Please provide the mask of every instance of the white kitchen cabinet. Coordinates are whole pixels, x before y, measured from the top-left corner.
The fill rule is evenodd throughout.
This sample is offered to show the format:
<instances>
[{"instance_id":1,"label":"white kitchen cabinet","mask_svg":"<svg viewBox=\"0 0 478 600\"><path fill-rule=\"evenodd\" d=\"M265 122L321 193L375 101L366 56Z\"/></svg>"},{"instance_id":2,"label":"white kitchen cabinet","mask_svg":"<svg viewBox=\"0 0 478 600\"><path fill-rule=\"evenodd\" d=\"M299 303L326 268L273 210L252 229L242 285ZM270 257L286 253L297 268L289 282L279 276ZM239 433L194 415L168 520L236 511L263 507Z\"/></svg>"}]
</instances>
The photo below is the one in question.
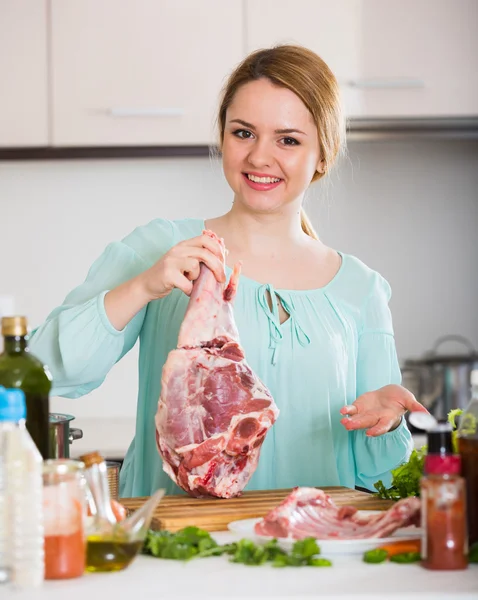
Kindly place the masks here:
<instances>
[{"instance_id":1,"label":"white kitchen cabinet","mask_svg":"<svg viewBox=\"0 0 478 600\"><path fill-rule=\"evenodd\" d=\"M402 0L398 2L385 2L381 0L362 0L361 77L355 82L361 90L361 105L359 114L368 117L430 117L478 115L478 0Z\"/></svg>"},{"instance_id":2,"label":"white kitchen cabinet","mask_svg":"<svg viewBox=\"0 0 478 600\"><path fill-rule=\"evenodd\" d=\"M243 55L243 9L241 0L76 0L51 0L52 123L53 146L176 145L208 144L214 141L213 127L218 98L224 79Z\"/></svg>"},{"instance_id":3,"label":"white kitchen cabinet","mask_svg":"<svg viewBox=\"0 0 478 600\"><path fill-rule=\"evenodd\" d=\"M281 43L297 43L309 48L319 54L332 70L340 83L358 79L360 75L361 4L361 0L337 0L333 2L326 0L295 0L291 3L283 0L245 0L246 12L246 43L248 52L256 49L269 47ZM357 112L360 93L353 87L341 85L343 98L347 114L353 114Z\"/></svg>"},{"instance_id":4,"label":"white kitchen cabinet","mask_svg":"<svg viewBox=\"0 0 478 600\"><path fill-rule=\"evenodd\" d=\"M314 50L328 63L340 83L347 116L373 118L463 116L478 115L478 0L403 0L396 2L381 0L294 0L293 4L274 0L246 0L246 36L248 51L285 42L296 42Z\"/></svg>"},{"instance_id":5,"label":"white kitchen cabinet","mask_svg":"<svg viewBox=\"0 0 478 600\"><path fill-rule=\"evenodd\" d=\"M0 147L15 147L44 146L48 144L47 56L47 11L46 0L0 0Z\"/></svg>"}]
</instances>

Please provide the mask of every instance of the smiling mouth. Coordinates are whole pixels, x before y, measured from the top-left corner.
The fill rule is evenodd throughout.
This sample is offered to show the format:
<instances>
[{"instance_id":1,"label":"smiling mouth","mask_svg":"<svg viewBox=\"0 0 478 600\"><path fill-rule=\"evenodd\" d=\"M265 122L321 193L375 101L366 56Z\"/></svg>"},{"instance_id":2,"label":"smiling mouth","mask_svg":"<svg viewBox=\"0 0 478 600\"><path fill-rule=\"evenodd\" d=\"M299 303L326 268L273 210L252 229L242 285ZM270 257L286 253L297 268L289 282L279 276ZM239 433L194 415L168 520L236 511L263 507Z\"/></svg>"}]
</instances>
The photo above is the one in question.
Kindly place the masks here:
<instances>
[{"instance_id":1,"label":"smiling mouth","mask_svg":"<svg viewBox=\"0 0 478 600\"><path fill-rule=\"evenodd\" d=\"M247 173L243 173L243 175L249 179L251 181L255 183L263 184L267 184L278 183L283 180L279 179L281 178L267 176L261 177L257 176Z\"/></svg>"}]
</instances>

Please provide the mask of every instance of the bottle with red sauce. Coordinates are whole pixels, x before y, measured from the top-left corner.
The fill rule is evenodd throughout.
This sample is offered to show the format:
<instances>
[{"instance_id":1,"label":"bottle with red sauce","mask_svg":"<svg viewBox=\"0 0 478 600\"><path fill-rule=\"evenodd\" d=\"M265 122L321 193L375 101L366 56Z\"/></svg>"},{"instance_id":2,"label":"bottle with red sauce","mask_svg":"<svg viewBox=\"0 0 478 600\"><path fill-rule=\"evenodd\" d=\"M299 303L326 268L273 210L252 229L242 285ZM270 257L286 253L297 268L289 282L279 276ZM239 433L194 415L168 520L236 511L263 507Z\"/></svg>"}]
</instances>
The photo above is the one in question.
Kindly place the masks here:
<instances>
[{"instance_id":1,"label":"bottle with red sauce","mask_svg":"<svg viewBox=\"0 0 478 600\"><path fill-rule=\"evenodd\" d=\"M86 558L86 539L85 534L86 500L83 474L84 466L83 462L67 459L45 460L43 470L43 497L44 521L45 579L68 579L82 576L85 570Z\"/></svg>"},{"instance_id":2,"label":"bottle with red sauce","mask_svg":"<svg viewBox=\"0 0 478 600\"><path fill-rule=\"evenodd\" d=\"M453 453L452 444L452 429L448 423L439 423L435 429L428 432L428 453L425 460L424 470L425 474L421 481L422 525L423 529L421 551L423 567L434 570L457 570L466 569L468 565L467 552L466 500L465 481L460 475L461 465L460 456Z\"/></svg>"}]
</instances>

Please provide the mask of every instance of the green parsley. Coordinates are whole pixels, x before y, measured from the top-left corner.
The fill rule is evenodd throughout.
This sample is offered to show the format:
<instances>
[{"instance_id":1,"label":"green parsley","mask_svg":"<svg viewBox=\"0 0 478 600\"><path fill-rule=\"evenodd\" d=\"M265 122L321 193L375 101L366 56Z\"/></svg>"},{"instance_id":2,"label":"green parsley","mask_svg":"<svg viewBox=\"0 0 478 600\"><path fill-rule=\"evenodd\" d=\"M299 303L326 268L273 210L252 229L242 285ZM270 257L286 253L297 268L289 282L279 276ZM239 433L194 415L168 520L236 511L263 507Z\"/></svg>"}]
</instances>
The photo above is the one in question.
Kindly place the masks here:
<instances>
[{"instance_id":1,"label":"green parsley","mask_svg":"<svg viewBox=\"0 0 478 600\"><path fill-rule=\"evenodd\" d=\"M208 532L196 527L188 527L175 533L164 531L149 531L143 547L143 553L165 559L183 560L228 554L231 562L252 566L259 566L268 562L274 567L301 566L311 566L316 567L331 566L331 562L325 558L319 557L320 549L314 538L306 538L295 542L290 552L287 552L280 547L276 539L270 540L263 544L257 544L251 540L245 539L230 544L218 545Z\"/></svg>"},{"instance_id":2,"label":"green parsley","mask_svg":"<svg viewBox=\"0 0 478 600\"><path fill-rule=\"evenodd\" d=\"M376 549L370 550L365 552L363 556L363 561L367 563L376 564L382 563L386 561L388 557L388 553L386 550L378 548L380 549Z\"/></svg>"},{"instance_id":3,"label":"green parsley","mask_svg":"<svg viewBox=\"0 0 478 600\"><path fill-rule=\"evenodd\" d=\"M396 563L407 564L416 562L421 560L421 555L417 552L404 552L406 553L401 553L390 556L390 561Z\"/></svg>"},{"instance_id":4,"label":"green parsley","mask_svg":"<svg viewBox=\"0 0 478 600\"><path fill-rule=\"evenodd\" d=\"M401 465L391 471L392 477L392 485L388 490L380 479L374 486L376 488L378 497L385 499L397 500L411 496L420 496L420 480L423 475L423 470L427 447L423 446L421 449L412 451L408 462ZM464 412L460 409L454 409L449 412L447 418L453 429L452 438L454 451L458 453L457 442L457 429L456 418Z\"/></svg>"}]
</instances>

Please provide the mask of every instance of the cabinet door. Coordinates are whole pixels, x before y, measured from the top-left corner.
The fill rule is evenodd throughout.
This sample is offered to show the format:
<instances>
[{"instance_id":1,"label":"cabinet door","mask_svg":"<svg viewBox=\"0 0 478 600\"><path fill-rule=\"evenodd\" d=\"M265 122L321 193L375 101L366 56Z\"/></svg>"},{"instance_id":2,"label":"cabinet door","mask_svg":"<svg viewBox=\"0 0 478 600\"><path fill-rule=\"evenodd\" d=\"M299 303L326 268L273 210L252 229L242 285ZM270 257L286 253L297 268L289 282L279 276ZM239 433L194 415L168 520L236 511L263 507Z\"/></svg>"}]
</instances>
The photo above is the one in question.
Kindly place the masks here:
<instances>
[{"instance_id":1,"label":"cabinet door","mask_svg":"<svg viewBox=\"0 0 478 600\"><path fill-rule=\"evenodd\" d=\"M0 0L0 147L46 146L48 142L47 62L47 17L46 0Z\"/></svg>"},{"instance_id":2,"label":"cabinet door","mask_svg":"<svg viewBox=\"0 0 478 600\"><path fill-rule=\"evenodd\" d=\"M224 79L243 54L243 14L241 0L92 0L51 0L52 69L53 85L53 143L58 146L167 145L207 144L213 141L213 126L218 97Z\"/></svg>"},{"instance_id":3,"label":"cabinet door","mask_svg":"<svg viewBox=\"0 0 478 600\"><path fill-rule=\"evenodd\" d=\"M246 42L248 51L283 43L297 43L314 51L328 64L340 83L345 109L348 114L356 112L360 94L355 88L345 84L358 78L360 74L360 58L359 54L361 29L360 25L362 0L337 0L333 2L329 0L296 0L289 2L274 0L246 0Z\"/></svg>"},{"instance_id":4,"label":"cabinet door","mask_svg":"<svg viewBox=\"0 0 478 600\"><path fill-rule=\"evenodd\" d=\"M362 92L360 114L367 117L412 116L453 116L478 115L478 0L402 0L398 2L385 2L381 0L363 0L362 22L361 77L354 83Z\"/></svg>"}]
</instances>

